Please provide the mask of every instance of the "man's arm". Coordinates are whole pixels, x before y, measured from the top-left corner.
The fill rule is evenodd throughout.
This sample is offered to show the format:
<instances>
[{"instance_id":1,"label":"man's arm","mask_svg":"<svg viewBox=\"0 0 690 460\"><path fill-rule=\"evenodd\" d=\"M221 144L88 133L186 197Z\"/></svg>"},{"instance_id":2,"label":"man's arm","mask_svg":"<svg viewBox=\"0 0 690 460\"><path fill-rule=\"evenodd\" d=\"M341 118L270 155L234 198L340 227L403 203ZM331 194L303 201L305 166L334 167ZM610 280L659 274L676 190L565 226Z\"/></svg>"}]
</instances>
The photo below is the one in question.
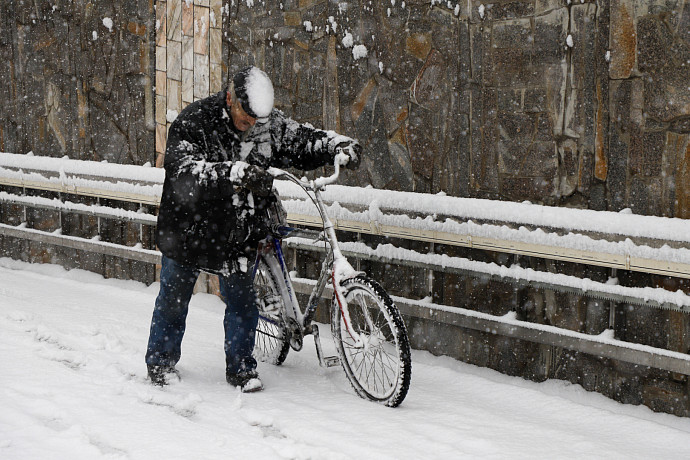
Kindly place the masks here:
<instances>
[{"instance_id":1,"label":"man's arm","mask_svg":"<svg viewBox=\"0 0 690 460\"><path fill-rule=\"evenodd\" d=\"M284 116L280 111L275 110L275 117L272 123L272 135L276 148L275 166L284 168L289 167L306 170L314 169L321 166L333 164L334 159L339 150L347 146L355 146L355 151L361 150L356 140L339 134L333 131L326 131L315 128L307 124L300 124L293 120Z\"/></svg>"}]
</instances>

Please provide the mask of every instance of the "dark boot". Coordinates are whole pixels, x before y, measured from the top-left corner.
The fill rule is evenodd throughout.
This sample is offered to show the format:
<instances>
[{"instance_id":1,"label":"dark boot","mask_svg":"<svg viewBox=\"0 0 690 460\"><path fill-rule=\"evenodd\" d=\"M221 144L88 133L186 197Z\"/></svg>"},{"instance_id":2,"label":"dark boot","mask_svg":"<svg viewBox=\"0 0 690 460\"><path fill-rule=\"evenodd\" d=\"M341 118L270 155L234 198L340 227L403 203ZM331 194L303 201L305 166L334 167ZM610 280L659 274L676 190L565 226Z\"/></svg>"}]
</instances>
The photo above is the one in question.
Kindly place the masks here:
<instances>
[{"instance_id":1,"label":"dark boot","mask_svg":"<svg viewBox=\"0 0 690 460\"><path fill-rule=\"evenodd\" d=\"M153 385L161 386L165 386L169 383L171 378L176 378L179 382L180 378L179 373L174 366L152 365L147 365L148 372L148 376L150 380Z\"/></svg>"},{"instance_id":2,"label":"dark boot","mask_svg":"<svg viewBox=\"0 0 690 460\"><path fill-rule=\"evenodd\" d=\"M236 387L239 387L243 393L257 392L263 390L263 385L256 370L243 370L238 373L233 373L226 370L226 379L228 383Z\"/></svg>"}]
</instances>

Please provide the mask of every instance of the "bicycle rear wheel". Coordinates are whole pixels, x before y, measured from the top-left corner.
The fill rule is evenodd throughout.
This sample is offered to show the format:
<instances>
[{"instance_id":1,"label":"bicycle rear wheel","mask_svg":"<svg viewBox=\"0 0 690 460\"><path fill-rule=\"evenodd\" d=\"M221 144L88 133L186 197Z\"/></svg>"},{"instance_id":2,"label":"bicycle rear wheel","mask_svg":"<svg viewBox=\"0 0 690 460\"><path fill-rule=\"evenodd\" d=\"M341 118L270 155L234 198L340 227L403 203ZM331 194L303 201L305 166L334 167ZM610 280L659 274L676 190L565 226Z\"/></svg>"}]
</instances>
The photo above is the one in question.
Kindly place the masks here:
<instances>
[{"instance_id":1,"label":"bicycle rear wheel","mask_svg":"<svg viewBox=\"0 0 690 460\"><path fill-rule=\"evenodd\" d=\"M395 304L379 284L365 276L361 275L344 281L342 285L354 331L360 335L364 345L358 347L347 329L337 301L334 299L332 311L332 323L333 335L343 368L351 384L359 396L394 408L403 402L409 388L411 377L411 355L409 341L403 320Z\"/></svg>"},{"instance_id":2,"label":"bicycle rear wheel","mask_svg":"<svg viewBox=\"0 0 690 460\"><path fill-rule=\"evenodd\" d=\"M253 355L257 360L271 364L278 365L283 363L290 349L288 328L284 318L285 306L276 278L265 258L260 256L254 282L254 287L258 299L259 319L256 334L255 345Z\"/></svg>"}]
</instances>

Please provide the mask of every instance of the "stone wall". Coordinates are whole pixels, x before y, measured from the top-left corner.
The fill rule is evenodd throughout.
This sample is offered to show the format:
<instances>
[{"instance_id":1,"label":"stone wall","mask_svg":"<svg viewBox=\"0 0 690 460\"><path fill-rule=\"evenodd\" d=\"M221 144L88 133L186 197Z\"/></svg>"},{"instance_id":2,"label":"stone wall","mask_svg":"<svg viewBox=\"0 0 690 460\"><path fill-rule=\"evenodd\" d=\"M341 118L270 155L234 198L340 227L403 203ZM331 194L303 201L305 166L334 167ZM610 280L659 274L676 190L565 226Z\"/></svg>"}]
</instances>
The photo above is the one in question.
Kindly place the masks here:
<instances>
[{"instance_id":1,"label":"stone wall","mask_svg":"<svg viewBox=\"0 0 690 460\"><path fill-rule=\"evenodd\" d=\"M33 152L37 155L141 165L155 162L154 139L153 51L154 17L153 0L135 0L116 2L73 0L0 0L0 151L15 153ZM35 262L57 263L69 268L81 268L101 273L105 276L153 282L155 268L141 263L0 236L0 256ZM61 228L62 234L90 238L98 233L98 221L90 216L60 215L56 212L36 209L24 211L21 207L2 204L0 208L0 222L13 225L26 221L30 227L50 232ZM140 241L139 226L103 219L100 226L100 236L103 241L132 245ZM141 243L146 247L153 248L152 230L146 227ZM63 194L62 199L93 204L97 201ZM114 206L136 210L137 204L109 203ZM22 189L4 187L2 191L22 195ZM58 193L36 192L40 196L58 199Z\"/></svg>"},{"instance_id":2,"label":"stone wall","mask_svg":"<svg viewBox=\"0 0 690 460\"><path fill-rule=\"evenodd\" d=\"M154 111L152 87L152 51L153 0L134 0L123 2L93 2L82 0L0 0L0 151L18 153L33 151L36 155L59 156L67 155L71 158L138 164L154 161Z\"/></svg>"},{"instance_id":3,"label":"stone wall","mask_svg":"<svg viewBox=\"0 0 690 460\"><path fill-rule=\"evenodd\" d=\"M391 2L304 0L231 1L228 25L229 66L232 71L250 62L266 69L276 82L279 106L296 119L356 136L366 145L365 173L350 176L350 184L474 197L483 197L612 210L630 208L636 213L686 217L688 188L687 166L690 101L688 53L690 49L690 2L683 0L622 0L600 1L534 0L449 2L421 0ZM364 44L368 56L360 58L355 46Z\"/></svg>"}]
</instances>

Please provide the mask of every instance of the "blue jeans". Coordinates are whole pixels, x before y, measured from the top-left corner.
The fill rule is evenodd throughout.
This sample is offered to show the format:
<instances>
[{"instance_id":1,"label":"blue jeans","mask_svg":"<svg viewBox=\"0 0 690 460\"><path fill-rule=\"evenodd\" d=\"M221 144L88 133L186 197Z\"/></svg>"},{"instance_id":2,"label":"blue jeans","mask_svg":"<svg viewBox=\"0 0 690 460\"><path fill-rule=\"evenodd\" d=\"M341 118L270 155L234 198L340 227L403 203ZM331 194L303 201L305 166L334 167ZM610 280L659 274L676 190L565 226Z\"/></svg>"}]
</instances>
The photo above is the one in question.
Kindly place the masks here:
<instances>
[{"instance_id":1,"label":"blue jeans","mask_svg":"<svg viewBox=\"0 0 690 460\"><path fill-rule=\"evenodd\" d=\"M181 344L185 330L189 303L195 283L199 275L198 269L181 265L163 255L160 279L160 291L155 303L146 356L147 365L173 366L179 361L181 354ZM234 273L228 276L219 276L221 294L226 304L224 320L226 365L227 372L234 373L245 370L255 370L257 363L252 356L259 313L250 269L245 273Z\"/></svg>"}]
</instances>

